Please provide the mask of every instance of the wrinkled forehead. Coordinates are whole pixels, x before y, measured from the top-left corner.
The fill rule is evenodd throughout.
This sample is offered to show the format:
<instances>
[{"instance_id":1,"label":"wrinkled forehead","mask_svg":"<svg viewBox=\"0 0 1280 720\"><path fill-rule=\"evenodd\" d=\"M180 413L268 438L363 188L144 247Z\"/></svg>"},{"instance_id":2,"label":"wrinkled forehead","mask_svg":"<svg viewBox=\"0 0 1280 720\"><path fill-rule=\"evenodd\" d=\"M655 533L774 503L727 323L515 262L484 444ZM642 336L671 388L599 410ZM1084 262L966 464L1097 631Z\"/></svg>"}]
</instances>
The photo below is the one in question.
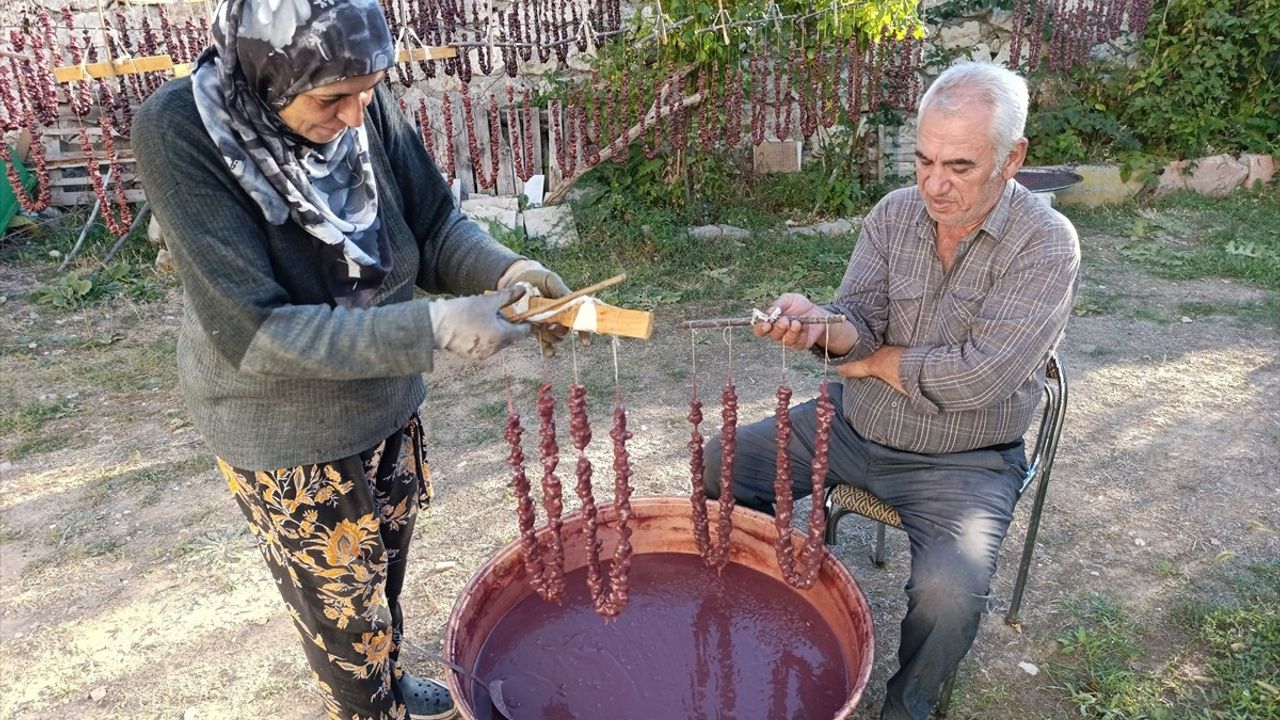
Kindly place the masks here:
<instances>
[{"instance_id":1,"label":"wrinkled forehead","mask_svg":"<svg viewBox=\"0 0 1280 720\"><path fill-rule=\"evenodd\" d=\"M389 27L378 0L228 0L219 13L214 42L233 43L235 47L219 47L220 51L234 54L249 85L270 108L279 109L299 94L313 88L387 69L392 63L393 46ZM234 32L226 32L235 23Z\"/></svg>"},{"instance_id":2,"label":"wrinkled forehead","mask_svg":"<svg viewBox=\"0 0 1280 720\"><path fill-rule=\"evenodd\" d=\"M996 151L992 134L992 109L983 103L967 103L962 105L937 107L931 105L921 116L917 131L917 149L931 159L942 161L964 157L975 161L994 156Z\"/></svg>"}]
</instances>

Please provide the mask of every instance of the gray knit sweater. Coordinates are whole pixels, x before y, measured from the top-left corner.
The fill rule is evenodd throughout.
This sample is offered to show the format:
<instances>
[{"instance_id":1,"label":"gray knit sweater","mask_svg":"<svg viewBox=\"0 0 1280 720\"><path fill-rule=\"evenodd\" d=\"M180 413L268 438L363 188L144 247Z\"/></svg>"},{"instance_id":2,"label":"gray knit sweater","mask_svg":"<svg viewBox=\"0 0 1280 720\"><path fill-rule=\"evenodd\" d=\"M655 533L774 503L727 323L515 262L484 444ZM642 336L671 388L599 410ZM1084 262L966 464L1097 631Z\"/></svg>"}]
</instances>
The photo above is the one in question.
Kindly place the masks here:
<instances>
[{"instance_id":1,"label":"gray knit sweater","mask_svg":"<svg viewBox=\"0 0 1280 720\"><path fill-rule=\"evenodd\" d=\"M204 129L188 78L169 82L142 105L133 121L132 144L148 200L162 228L184 288L184 320L177 345L180 386L192 419L216 455L242 469L270 469L335 460L369 449L403 425L426 397L422 374L432 369L433 341L427 300L414 297L414 285L432 293L473 294L494 288L502 272L518 258L459 213L441 176L388 90L381 85L366 113L371 156L379 191L379 214L387 229L394 265L370 309L338 308L327 289L316 251L318 241L295 224L270 225L230 172Z\"/></svg>"}]
</instances>

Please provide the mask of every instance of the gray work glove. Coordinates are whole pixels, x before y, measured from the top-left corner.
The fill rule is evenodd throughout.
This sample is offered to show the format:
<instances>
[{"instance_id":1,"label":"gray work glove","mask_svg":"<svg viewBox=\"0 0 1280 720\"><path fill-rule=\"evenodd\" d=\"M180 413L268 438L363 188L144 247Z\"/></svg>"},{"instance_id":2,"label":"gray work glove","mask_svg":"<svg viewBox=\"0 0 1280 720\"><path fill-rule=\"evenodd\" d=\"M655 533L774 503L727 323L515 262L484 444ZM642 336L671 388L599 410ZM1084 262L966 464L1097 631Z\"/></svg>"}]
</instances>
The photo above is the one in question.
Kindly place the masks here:
<instances>
[{"instance_id":1,"label":"gray work glove","mask_svg":"<svg viewBox=\"0 0 1280 720\"><path fill-rule=\"evenodd\" d=\"M511 265L499 280L497 286L499 290L513 287L519 283L525 283L532 287L536 295L547 298L556 298L570 294L570 290L559 275L549 270L535 260L521 259ZM556 323L535 324L535 331L543 356L550 357L555 354L555 346L568 332L568 328ZM581 345L586 346L590 345L590 333L580 331L579 336Z\"/></svg>"},{"instance_id":2,"label":"gray work glove","mask_svg":"<svg viewBox=\"0 0 1280 720\"><path fill-rule=\"evenodd\" d=\"M482 360L513 343L528 336L532 330L529 323L513 324L500 314L500 310L520 299L525 293L524 287L513 287L488 295L478 295L431 301L429 306L435 349L448 351L468 359Z\"/></svg>"}]
</instances>

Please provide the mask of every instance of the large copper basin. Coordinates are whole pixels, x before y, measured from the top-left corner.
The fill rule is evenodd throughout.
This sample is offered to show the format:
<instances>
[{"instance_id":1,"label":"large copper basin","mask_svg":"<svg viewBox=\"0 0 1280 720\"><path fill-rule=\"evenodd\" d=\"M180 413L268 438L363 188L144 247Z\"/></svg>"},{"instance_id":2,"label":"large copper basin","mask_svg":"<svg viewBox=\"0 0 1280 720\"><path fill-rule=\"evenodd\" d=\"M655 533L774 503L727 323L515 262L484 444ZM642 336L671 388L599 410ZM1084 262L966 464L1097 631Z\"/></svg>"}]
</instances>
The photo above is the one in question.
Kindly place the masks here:
<instances>
[{"instance_id":1,"label":"large copper basin","mask_svg":"<svg viewBox=\"0 0 1280 720\"><path fill-rule=\"evenodd\" d=\"M826 693L828 718L848 718L862 696L873 662L873 623L865 597L846 568L825 549L818 581L802 592L783 584L772 544L776 532L771 517L742 509L735 510L731 563L720 576L702 566L692 534L688 499L657 497L633 499L633 543L632 602L612 624L592 614L585 591L572 586L580 574L570 577L570 596L563 607L540 600L528 585L518 540L500 550L467 584L450 615L444 650L450 659L489 680L501 679L514 720L557 720L571 718L659 717L646 711L626 710L631 697L659 697L669 704L663 720L724 716L742 720L773 720L796 711L786 698ZM800 623L772 636L743 636L743 629L759 621L756 600L748 607L718 600L713 613L699 606L687 621L659 612L665 599L678 594L660 587L663 570L655 575L654 566L696 569L693 593L717 591L727 598L748 598L765 585L783 623ZM555 656L526 657L501 643L523 641L523 626L512 632L512 622L525 623L532 613L548 613L548 622L571 623L568 634L561 625L541 629L573 637L554 653L576 655L564 664L574 674L590 675L609 662L617 662L619 674L595 680L596 702L606 697L608 707L575 707L574 688L564 677L550 679ZM494 716L484 689L451 670L447 680L464 719L488 720ZM585 566L584 522L578 512L565 517L566 575ZM647 642L662 643L658 656L651 653L638 661L607 647L612 633L626 632ZM528 701L522 688L540 682L559 682L557 702ZM613 508L602 508L600 534L606 560L612 555L615 534ZM655 688L656 677L681 662L689 662L689 673ZM742 669L742 656L764 663L762 668ZM716 505L709 503L710 526L715 528ZM689 710L679 713L669 710L673 703ZM529 621L531 632L540 621Z\"/></svg>"}]
</instances>

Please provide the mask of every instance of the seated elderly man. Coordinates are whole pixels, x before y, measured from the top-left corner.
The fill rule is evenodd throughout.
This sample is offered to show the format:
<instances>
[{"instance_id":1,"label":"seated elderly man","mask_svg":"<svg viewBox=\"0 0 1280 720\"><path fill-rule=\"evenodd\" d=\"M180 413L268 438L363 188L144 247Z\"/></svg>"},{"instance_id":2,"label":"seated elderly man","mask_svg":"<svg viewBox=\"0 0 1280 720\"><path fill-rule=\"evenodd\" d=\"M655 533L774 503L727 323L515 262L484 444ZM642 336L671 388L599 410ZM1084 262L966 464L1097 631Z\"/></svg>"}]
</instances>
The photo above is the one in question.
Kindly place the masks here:
<instances>
[{"instance_id":1,"label":"seated elderly man","mask_svg":"<svg viewBox=\"0 0 1280 720\"><path fill-rule=\"evenodd\" d=\"M1061 338L1078 289L1079 245L1071 223L1013 179L1026 156L1027 85L1017 74L993 65L967 62L946 70L923 95L918 115L915 186L890 192L867 216L834 301L821 307L798 293L784 294L772 304L780 319L755 324L754 331L792 349L809 349L833 363L843 381L831 389L838 412L831 431L829 484L846 483L865 489L898 510L910 541L911 567L896 672L888 681L882 719L926 718L936 705L943 682L970 649L988 601L990 583L1027 466L1023 440L1041 395L1046 360ZM772 512L776 461L774 419L767 418L738 430L732 485L737 503ZM791 409L793 431L789 451L796 496L811 493L816 399ZM719 437L708 442L706 483L709 496L720 495L722 450ZM793 318L842 314L849 322L834 325L803 324Z\"/></svg>"}]
</instances>

